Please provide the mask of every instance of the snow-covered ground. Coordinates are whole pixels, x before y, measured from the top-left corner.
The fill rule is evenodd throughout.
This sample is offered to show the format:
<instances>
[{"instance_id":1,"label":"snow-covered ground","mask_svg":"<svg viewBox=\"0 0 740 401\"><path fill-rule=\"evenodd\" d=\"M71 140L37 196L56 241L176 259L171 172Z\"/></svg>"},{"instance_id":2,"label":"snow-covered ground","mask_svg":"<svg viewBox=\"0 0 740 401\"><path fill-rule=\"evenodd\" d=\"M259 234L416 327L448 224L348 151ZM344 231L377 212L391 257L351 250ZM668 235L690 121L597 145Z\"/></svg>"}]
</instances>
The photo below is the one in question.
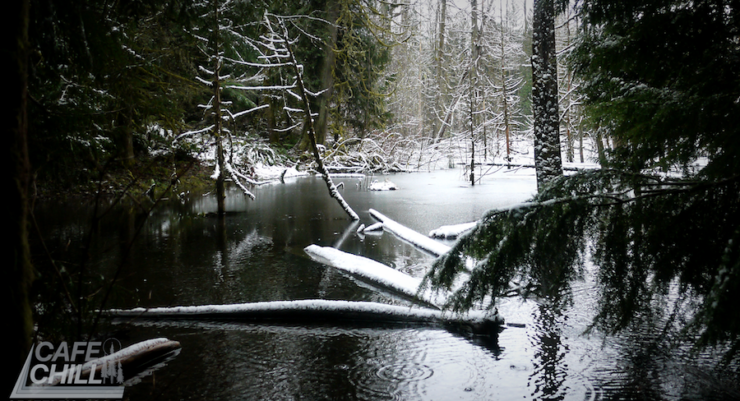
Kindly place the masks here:
<instances>
[{"instance_id":1,"label":"snow-covered ground","mask_svg":"<svg viewBox=\"0 0 740 401\"><path fill-rule=\"evenodd\" d=\"M266 181L269 180L276 180L280 178L285 171L283 178L303 177L309 176L309 173L304 171L299 171L294 167L288 167L273 165L258 164L253 167L255 176L260 180Z\"/></svg>"}]
</instances>

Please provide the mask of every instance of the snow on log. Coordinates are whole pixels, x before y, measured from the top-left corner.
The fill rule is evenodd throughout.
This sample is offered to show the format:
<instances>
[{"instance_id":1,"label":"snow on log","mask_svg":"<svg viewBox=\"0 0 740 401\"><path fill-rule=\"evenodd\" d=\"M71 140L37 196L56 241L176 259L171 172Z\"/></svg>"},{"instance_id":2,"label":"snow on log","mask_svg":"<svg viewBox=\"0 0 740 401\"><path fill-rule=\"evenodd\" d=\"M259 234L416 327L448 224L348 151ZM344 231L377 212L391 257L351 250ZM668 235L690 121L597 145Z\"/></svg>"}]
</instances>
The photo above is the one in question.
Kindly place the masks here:
<instances>
[{"instance_id":1,"label":"snow on log","mask_svg":"<svg viewBox=\"0 0 740 401\"><path fill-rule=\"evenodd\" d=\"M476 226L477 222L472 222L470 223L466 223L454 225L448 225L442 226L434 230L429 233L429 237L436 238L450 239L454 239L466 232L472 230Z\"/></svg>"},{"instance_id":2,"label":"snow on log","mask_svg":"<svg viewBox=\"0 0 740 401\"><path fill-rule=\"evenodd\" d=\"M379 182L376 180L371 183L368 188L369 190L374 191L383 191L398 190L397 186L386 178L384 182Z\"/></svg>"},{"instance_id":3,"label":"snow on log","mask_svg":"<svg viewBox=\"0 0 740 401\"><path fill-rule=\"evenodd\" d=\"M450 247L421 234L396 222L377 211L371 208L369 211L373 217L383 223L384 229L389 231L402 239L423 250L435 256L439 256L449 251Z\"/></svg>"},{"instance_id":4,"label":"snow on log","mask_svg":"<svg viewBox=\"0 0 740 401\"><path fill-rule=\"evenodd\" d=\"M364 231L375 231L382 230L383 228L383 223L375 223L365 228Z\"/></svg>"},{"instance_id":5,"label":"snow on log","mask_svg":"<svg viewBox=\"0 0 740 401\"><path fill-rule=\"evenodd\" d=\"M383 231L383 223L376 223L366 227L363 224L360 229L356 230L359 237L364 238L365 235L371 235L378 236L382 235ZM334 246L334 248L340 248L335 246Z\"/></svg>"},{"instance_id":6,"label":"snow on log","mask_svg":"<svg viewBox=\"0 0 740 401\"><path fill-rule=\"evenodd\" d=\"M332 179L337 178L346 178L359 179L363 179L366 177L365 174L347 173L330 173L329 175Z\"/></svg>"},{"instance_id":7,"label":"snow on log","mask_svg":"<svg viewBox=\"0 0 740 401\"><path fill-rule=\"evenodd\" d=\"M120 364L124 369L135 369L140 366L146 365L180 349L181 347L180 343L176 341L172 341L166 338L158 338L140 342L100 358L88 361L82 365L80 372L80 377L87 378L94 368L97 376L101 376L98 373L107 365L116 365ZM67 371L62 371L54 375L50 380L50 385L58 385Z\"/></svg>"},{"instance_id":8,"label":"snow on log","mask_svg":"<svg viewBox=\"0 0 740 401\"><path fill-rule=\"evenodd\" d=\"M421 280L394 269L376 261L360 256L347 253L334 248L310 245L303 250L314 260L339 269L363 280L368 281L384 289L390 290L407 298L438 309L445 301L444 297L440 296L436 298L428 292L417 294Z\"/></svg>"},{"instance_id":9,"label":"snow on log","mask_svg":"<svg viewBox=\"0 0 740 401\"><path fill-rule=\"evenodd\" d=\"M390 323L403 324L448 325L463 325L477 331L492 334L497 333L504 321L498 314L494 312L476 310L461 314L425 308L414 308L369 302L330 300L316 299L312 300L280 301L221 305L186 306L155 308L138 308L127 310L108 310L107 314L114 317L132 317L152 319L220 319L271 322L298 323L340 322L351 323L366 322L376 324Z\"/></svg>"}]
</instances>

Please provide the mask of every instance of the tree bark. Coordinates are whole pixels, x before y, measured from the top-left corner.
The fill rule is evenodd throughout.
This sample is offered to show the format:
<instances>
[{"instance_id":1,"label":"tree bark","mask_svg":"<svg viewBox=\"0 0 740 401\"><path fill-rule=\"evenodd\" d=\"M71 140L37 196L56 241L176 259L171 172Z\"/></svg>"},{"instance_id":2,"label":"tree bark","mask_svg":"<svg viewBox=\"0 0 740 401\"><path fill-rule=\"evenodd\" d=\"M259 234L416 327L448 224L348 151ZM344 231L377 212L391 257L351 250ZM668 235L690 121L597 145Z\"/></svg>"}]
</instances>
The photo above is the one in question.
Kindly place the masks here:
<instances>
[{"instance_id":1,"label":"tree bark","mask_svg":"<svg viewBox=\"0 0 740 401\"><path fill-rule=\"evenodd\" d=\"M538 190L542 189L545 184L562 174L562 163L560 147L557 76L556 52L555 43L554 5L552 0L534 0L532 74L533 79L532 100L534 123L534 147L535 165Z\"/></svg>"},{"instance_id":2,"label":"tree bark","mask_svg":"<svg viewBox=\"0 0 740 401\"><path fill-rule=\"evenodd\" d=\"M503 9L503 5L500 6L501 18L501 22L500 26L501 30L501 43L500 47L501 53L501 70L502 88L503 94L502 98L503 102L504 120L506 159L507 163L511 161L510 150L510 130L507 95L506 74L505 68L506 64L505 45L505 34Z\"/></svg>"}]
</instances>

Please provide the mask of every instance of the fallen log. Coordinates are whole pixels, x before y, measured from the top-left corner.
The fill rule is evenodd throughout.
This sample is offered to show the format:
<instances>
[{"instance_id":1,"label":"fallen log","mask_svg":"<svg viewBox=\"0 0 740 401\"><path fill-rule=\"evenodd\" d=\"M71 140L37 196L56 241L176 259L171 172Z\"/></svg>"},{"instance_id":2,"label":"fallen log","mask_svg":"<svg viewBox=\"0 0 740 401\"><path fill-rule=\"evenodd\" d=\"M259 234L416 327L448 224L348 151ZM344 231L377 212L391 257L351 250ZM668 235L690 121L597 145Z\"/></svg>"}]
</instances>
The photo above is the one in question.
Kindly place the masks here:
<instances>
[{"instance_id":1,"label":"fallen log","mask_svg":"<svg viewBox=\"0 0 740 401\"><path fill-rule=\"evenodd\" d=\"M419 293L419 288L421 284L421 280L399 271L373 260L360 256L347 253L334 248L311 245L303 249L312 259L338 269L380 288L392 291L394 295L399 295L403 298L416 302L435 309L440 309L440 305L444 305L444 296L435 297L427 291Z\"/></svg>"},{"instance_id":2,"label":"fallen log","mask_svg":"<svg viewBox=\"0 0 740 401\"><path fill-rule=\"evenodd\" d=\"M131 374L143 370L147 367L157 363L169 355L179 351L181 347L180 342L170 340L166 338L157 338L137 343L101 358L89 361L82 366L81 377L85 378L89 376L93 368L99 373L105 364L109 364L120 365L128 374L123 376L128 380ZM53 379L55 385L61 378L61 373L58 377Z\"/></svg>"},{"instance_id":3,"label":"fallen log","mask_svg":"<svg viewBox=\"0 0 740 401\"><path fill-rule=\"evenodd\" d=\"M398 223L379 212L373 209L369 209L369 213L376 219L383 223L383 229L391 232L400 238L425 251L436 257L440 256L450 250L450 247L428 237Z\"/></svg>"},{"instance_id":4,"label":"fallen log","mask_svg":"<svg viewBox=\"0 0 740 401\"><path fill-rule=\"evenodd\" d=\"M497 334L504 322L497 312L483 311L470 311L462 314L424 308L414 308L370 302L346 301L315 299L311 300L281 301L220 305L186 306L155 308L136 308L128 310L115 309L106 311L107 316L122 318L153 319L193 319L242 321L260 323L340 324L357 325L398 325L405 326L414 325L451 327L462 327L475 333L491 335Z\"/></svg>"}]
</instances>

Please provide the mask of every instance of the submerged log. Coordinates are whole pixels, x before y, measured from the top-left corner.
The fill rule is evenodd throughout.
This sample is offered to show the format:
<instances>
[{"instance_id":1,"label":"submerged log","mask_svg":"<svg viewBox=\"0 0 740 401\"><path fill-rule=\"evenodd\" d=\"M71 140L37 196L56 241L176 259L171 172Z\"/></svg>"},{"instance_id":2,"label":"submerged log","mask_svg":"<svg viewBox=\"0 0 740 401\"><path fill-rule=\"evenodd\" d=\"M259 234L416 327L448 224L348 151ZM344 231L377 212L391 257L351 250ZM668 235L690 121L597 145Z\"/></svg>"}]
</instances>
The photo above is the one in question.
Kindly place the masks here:
<instances>
[{"instance_id":1,"label":"submerged log","mask_svg":"<svg viewBox=\"0 0 740 401\"><path fill-rule=\"evenodd\" d=\"M147 319L193 319L232 320L249 322L303 324L325 324L370 325L374 326L391 325L409 326L416 325L464 328L475 333L491 335L496 335L505 321L495 312L485 311L472 311L460 314L424 308L414 308L369 302L326 300L307 300L264 302L222 305L186 306L155 308L138 308L127 310L108 310L106 314L113 317Z\"/></svg>"}]
</instances>

